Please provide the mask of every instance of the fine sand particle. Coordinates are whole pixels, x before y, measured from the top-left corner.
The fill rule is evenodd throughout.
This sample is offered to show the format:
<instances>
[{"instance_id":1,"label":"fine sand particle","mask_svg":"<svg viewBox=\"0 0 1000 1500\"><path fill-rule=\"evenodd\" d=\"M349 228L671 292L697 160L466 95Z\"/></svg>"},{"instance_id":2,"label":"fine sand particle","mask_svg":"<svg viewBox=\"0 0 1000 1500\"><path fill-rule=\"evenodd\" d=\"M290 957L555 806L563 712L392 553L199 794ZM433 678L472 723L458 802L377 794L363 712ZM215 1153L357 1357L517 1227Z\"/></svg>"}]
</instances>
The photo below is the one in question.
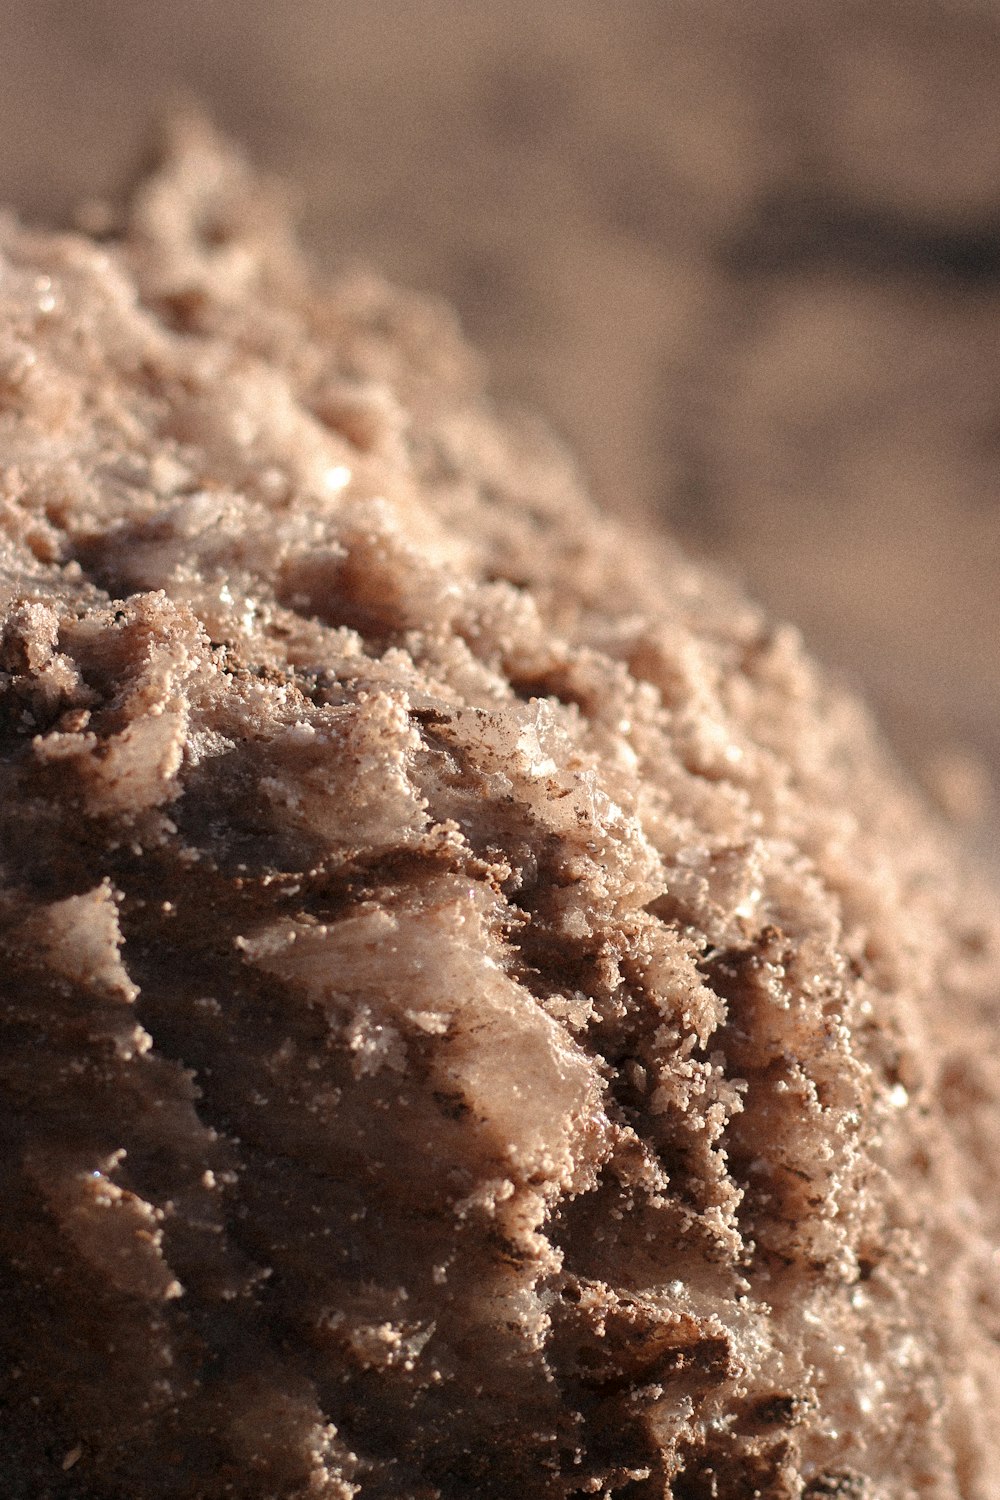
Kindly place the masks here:
<instances>
[{"instance_id":1,"label":"fine sand particle","mask_svg":"<svg viewBox=\"0 0 1000 1500\"><path fill-rule=\"evenodd\" d=\"M1000 1493L1000 1079L996 1059L1000 945L989 899L957 876L955 854L881 750L861 709L804 659L797 638L656 538L624 535L592 511L565 456L531 420L497 417L448 312L362 275L317 286L260 183L197 126L184 126L112 239L0 230L0 942L3 948L0 1489L7 1500L349 1500L547 1500L572 1495L731 1500L994 1500Z\"/></svg>"}]
</instances>

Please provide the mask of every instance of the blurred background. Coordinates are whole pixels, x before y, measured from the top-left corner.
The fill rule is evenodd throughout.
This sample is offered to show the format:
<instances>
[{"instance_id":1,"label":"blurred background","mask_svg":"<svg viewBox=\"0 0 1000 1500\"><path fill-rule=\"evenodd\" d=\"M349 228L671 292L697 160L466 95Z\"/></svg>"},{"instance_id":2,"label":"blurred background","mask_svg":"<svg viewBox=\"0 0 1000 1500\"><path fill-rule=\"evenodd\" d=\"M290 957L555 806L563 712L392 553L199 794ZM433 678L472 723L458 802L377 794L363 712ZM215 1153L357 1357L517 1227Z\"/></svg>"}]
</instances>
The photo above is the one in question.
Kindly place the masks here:
<instances>
[{"instance_id":1,"label":"blurred background","mask_svg":"<svg viewBox=\"0 0 1000 1500\"><path fill-rule=\"evenodd\" d=\"M616 0L146 0L3 0L0 12L0 197L33 222L66 223L81 199L118 194L136 173L161 104L184 89L298 194L306 239L327 266L367 260L395 279L448 297L492 366L494 391L541 406L577 452L599 501L627 514L655 513L693 549L739 574L756 597L799 624L817 653L869 693L889 734L937 801L987 845L997 829L1000 711L1000 0Z\"/></svg>"}]
</instances>

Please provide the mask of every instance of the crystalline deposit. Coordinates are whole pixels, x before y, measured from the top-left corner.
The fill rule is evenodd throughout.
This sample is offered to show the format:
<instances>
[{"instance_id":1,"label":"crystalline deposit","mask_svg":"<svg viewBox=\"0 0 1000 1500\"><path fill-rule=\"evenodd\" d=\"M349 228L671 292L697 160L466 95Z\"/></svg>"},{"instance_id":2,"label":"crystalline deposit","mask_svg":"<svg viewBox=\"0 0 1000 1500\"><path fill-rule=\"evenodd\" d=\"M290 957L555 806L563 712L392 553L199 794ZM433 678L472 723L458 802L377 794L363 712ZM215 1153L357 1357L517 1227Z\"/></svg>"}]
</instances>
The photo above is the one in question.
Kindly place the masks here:
<instances>
[{"instance_id":1,"label":"crystalline deposit","mask_svg":"<svg viewBox=\"0 0 1000 1500\"><path fill-rule=\"evenodd\" d=\"M0 1488L6 1499L540 1500L565 1496L986 1500L999 1494L997 944L988 902L955 878L953 853L873 738L862 710L809 665L795 637L653 537L623 536L591 509L561 451L529 420L496 416L448 313L359 274L324 287L304 268L259 183L197 128L184 129L123 227L103 244L3 225L0 282L2 998L2 1338Z\"/></svg>"}]
</instances>

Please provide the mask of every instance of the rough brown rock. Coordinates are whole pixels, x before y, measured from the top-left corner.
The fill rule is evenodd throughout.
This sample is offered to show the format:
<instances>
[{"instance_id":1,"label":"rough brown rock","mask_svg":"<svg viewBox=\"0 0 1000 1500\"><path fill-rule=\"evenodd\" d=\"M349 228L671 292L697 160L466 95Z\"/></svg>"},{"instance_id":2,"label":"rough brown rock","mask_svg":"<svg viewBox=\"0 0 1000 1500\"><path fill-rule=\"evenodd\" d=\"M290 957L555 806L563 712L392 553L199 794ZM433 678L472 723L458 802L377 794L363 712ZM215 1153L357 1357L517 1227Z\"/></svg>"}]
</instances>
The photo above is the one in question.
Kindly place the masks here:
<instances>
[{"instance_id":1,"label":"rough brown rock","mask_svg":"<svg viewBox=\"0 0 1000 1500\"><path fill-rule=\"evenodd\" d=\"M936 793L940 764L976 755L981 793L965 811L986 852L1000 845L1000 508L995 504L1000 435L996 397L1000 364L1000 113L995 102L1000 6L978 0L760 0L747 7L717 0L492 0L388 0L373 23L370 0L128 0L5 0L1 70L0 199L61 225L81 200L119 196L156 102L177 87L190 91L301 195L309 240L328 265L359 256L394 280L445 295L490 360L491 384L546 412L582 459L590 487L609 508L657 512L697 549L739 574L778 617L794 619L818 654L862 684L901 755Z\"/></svg>"},{"instance_id":2,"label":"rough brown rock","mask_svg":"<svg viewBox=\"0 0 1000 1500\"><path fill-rule=\"evenodd\" d=\"M955 855L881 751L861 709L809 665L794 636L655 539L618 533L590 509L564 456L524 417L497 418L447 312L362 277L316 287L257 182L194 128L137 196L125 236L102 245L3 226L0 286L3 591L0 805L3 927L3 1495L19 1500L555 1497L994 1500L1000 1459L997 995L1000 949L988 899L955 876Z\"/></svg>"}]
</instances>

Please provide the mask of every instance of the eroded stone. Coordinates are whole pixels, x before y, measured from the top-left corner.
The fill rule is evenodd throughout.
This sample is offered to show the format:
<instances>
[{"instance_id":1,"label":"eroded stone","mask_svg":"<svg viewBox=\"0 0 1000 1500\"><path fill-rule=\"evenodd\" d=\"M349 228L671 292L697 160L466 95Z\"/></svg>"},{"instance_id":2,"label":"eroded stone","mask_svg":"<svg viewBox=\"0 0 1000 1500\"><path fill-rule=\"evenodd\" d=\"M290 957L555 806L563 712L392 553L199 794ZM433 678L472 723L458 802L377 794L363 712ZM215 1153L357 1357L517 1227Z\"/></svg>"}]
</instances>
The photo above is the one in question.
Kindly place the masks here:
<instances>
[{"instance_id":1,"label":"eroded stone","mask_svg":"<svg viewBox=\"0 0 1000 1500\"><path fill-rule=\"evenodd\" d=\"M989 1500L1000 1471L996 1011L1000 950L992 908L879 747L861 709L809 664L796 637L655 538L621 534L591 510L564 455L530 419L496 417L447 311L363 277L317 285L248 169L191 126L137 197L123 236L102 245L3 226L2 261L0 788L4 973L3 1486L5 1496L404 1499L603 1495Z\"/></svg>"}]
</instances>

